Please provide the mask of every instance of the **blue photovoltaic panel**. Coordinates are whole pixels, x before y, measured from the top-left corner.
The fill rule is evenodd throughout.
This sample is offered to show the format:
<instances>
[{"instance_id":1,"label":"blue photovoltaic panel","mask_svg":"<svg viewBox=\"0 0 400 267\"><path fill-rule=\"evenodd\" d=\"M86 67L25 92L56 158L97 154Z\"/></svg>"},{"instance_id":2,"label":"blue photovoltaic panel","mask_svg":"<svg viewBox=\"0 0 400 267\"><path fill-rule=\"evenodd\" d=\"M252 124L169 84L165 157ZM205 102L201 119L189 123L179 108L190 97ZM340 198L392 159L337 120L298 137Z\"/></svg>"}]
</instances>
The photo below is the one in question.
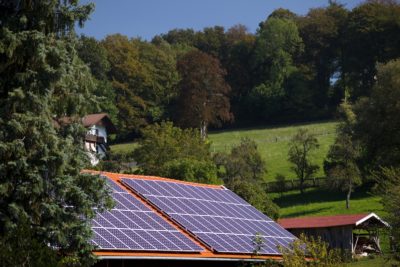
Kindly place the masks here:
<instances>
[{"instance_id":1,"label":"blue photovoltaic panel","mask_svg":"<svg viewBox=\"0 0 400 267\"><path fill-rule=\"evenodd\" d=\"M224 188L214 188L166 181L137 179L127 179L123 178L123 183L149 201L210 247L218 252L237 253L254 253L256 246L253 241L257 233L263 240L260 254L281 254L279 250L279 246L286 247L296 238L293 235L231 191Z\"/></svg>"},{"instance_id":2,"label":"blue photovoltaic panel","mask_svg":"<svg viewBox=\"0 0 400 267\"><path fill-rule=\"evenodd\" d=\"M162 251L185 252L198 252L204 250L168 223L147 206L127 192L113 181L107 179L111 189L116 205L111 211L100 213L92 220L92 227L94 234L91 242L100 249L107 250L124 250L147 251Z\"/></svg>"}]
</instances>

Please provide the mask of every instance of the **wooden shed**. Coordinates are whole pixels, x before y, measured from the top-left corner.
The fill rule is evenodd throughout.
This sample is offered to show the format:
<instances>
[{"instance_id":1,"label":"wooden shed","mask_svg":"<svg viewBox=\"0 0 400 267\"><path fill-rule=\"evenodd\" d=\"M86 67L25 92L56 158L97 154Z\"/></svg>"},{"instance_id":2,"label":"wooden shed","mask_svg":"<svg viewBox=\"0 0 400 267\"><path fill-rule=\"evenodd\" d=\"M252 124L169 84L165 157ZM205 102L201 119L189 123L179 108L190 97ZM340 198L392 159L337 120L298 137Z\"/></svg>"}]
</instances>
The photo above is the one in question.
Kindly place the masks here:
<instances>
[{"instance_id":1,"label":"wooden shed","mask_svg":"<svg viewBox=\"0 0 400 267\"><path fill-rule=\"evenodd\" d=\"M278 221L279 224L296 236L299 236L303 233L308 236L319 237L324 241L328 243L331 248L336 248L344 250L351 251L353 255L358 254L381 253L379 235L379 231L383 228L389 227L389 225L374 213L368 214L342 215L329 216L307 217L282 219Z\"/></svg>"}]
</instances>

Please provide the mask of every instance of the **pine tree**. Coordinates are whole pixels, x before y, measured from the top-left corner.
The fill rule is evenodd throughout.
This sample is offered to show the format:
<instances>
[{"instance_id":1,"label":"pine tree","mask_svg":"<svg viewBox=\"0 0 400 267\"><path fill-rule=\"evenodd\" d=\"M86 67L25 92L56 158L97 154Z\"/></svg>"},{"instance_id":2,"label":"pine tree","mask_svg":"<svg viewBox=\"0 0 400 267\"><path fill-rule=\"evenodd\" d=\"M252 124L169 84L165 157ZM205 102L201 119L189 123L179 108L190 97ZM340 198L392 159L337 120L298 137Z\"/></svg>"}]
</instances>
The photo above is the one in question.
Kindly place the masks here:
<instances>
[{"instance_id":1,"label":"pine tree","mask_svg":"<svg viewBox=\"0 0 400 267\"><path fill-rule=\"evenodd\" d=\"M77 121L65 127L59 125L56 121L63 116L78 118L83 115L92 98L93 82L88 67L79 59L75 50L76 39L73 28L76 22L82 24L94 8L90 5L79 5L77 0L62 1L54 0L40 1L0 1L0 134L0 243L1 247L0 260L18 252L18 262L8 263L14 266L36 266L40 264L29 254L33 251L19 249L19 242L8 242L19 236L21 227L29 232L29 238L35 241L35 246L51 251L62 264L87 265L92 262L90 239L91 233L89 219L94 216L95 209L102 209L110 206L111 200L108 195L104 180L98 177L80 173L82 169L88 162L82 143L83 127Z\"/></svg>"}]
</instances>

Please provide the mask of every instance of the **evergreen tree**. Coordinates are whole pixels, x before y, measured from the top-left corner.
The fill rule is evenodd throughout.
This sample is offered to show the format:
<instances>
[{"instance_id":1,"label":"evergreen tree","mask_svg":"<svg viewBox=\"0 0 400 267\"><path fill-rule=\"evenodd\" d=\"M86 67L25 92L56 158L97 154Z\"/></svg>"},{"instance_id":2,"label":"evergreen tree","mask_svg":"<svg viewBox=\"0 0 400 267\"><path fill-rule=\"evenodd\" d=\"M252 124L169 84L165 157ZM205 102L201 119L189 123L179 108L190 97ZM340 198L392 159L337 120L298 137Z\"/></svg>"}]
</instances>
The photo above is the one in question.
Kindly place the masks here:
<instances>
[{"instance_id":1,"label":"evergreen tree","mask_svg":"<svg viewBox=\"0 0 400 267\"><path fill-rule=\"evenodd\" d=\"M64 264L87 265L93 262L92 247L89 242L91 231L89 221L95 214L95 208L100 209L110 206L111 200L108 196L104 180L96 176L80 173L88 161L82 145L83 127L77 122L64 127L56 123L57 119L63 116L78 118L84 114L90 102L93 83L89 70L78 57L75 50L76 40L73 30L76 22L83 23L87 18L93 7L89 5L79 5L77 0L63 1L54 0L42 1L0 1L1 28L0 33L0 218L1 253L18 253L18 262L9 263L15 266L35 266L40 265L30 254L29 249L19 250L17 242L8 242L7 236L17 238L22 233L21 226L29 232L29 238L35 246L51 254Z\"/></svg>"}]
</instances>

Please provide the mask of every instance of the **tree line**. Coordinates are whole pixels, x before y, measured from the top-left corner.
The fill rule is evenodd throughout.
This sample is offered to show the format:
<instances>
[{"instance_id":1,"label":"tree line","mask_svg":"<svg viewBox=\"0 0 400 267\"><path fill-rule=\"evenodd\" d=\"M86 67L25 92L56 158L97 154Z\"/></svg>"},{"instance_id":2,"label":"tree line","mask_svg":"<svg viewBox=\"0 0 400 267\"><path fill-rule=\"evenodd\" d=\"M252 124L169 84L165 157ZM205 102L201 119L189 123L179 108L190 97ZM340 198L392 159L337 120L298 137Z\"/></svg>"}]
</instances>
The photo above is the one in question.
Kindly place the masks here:
<instances>
[{"instance_id":1,"label":"tree line","mask_svg":"<svg viewBox=\"0 0 400 267\"><path fill-rule=\"evenodd\" d=\"M150 41L114 34L98 41L93 38L81 36L78 51L80 57L90 68L97 85L94 94L101 98L101 111L109 112L119 129L118 140L126 140L138 136L143 126L169 119L181 127L194 127L200 129L205 136L208 127L250 126L270 123L295 122L327 118L333 118L343 98L353 102L365 96L369 96L376 77L376 64L387 62L400 56L400 36L399 31L400 5L395 1L365 1L351 10L333 0L325 7L310 9L306 15L298 15L286 9L277 9L260 23L256 33L250 33L242 24L226 29L220 26L208 27L200 31L189 29L174 29L156 36Z\"/></svg>"},{"instance_id":2,"label":"tree line","mask_svg":"<svg viewBox=\"0 0 400 267\"><path fill-rule=\"evenodd\" d=\"M358 179L350 180L359 173L362 179L373 179L383 196L395 239L394 254L399 260L399 186L400 182L399 124L399 60L390 60L399 57L399 5L393 1L368 1L350 10L333 1L325 8L312 9L304 17L279 8L262 22L255 34L249 33L242 25L226 30L221 27L208 28L198 32L188 29L174 30L156 37L150 42L115 34L98 41L89 37L76 37L74 26L82 25L93 10L92 4L80 5L77 0L19 1L0 1L0 192L0 259L3 264L13 266L89 266L96 260L92 253L90 219L95 216L95 211L110 208L113 202L103 178L80 172L89 163L81 142L85 131L78 119L87 113L101 111L110 113L120 129L119 140L141 135L141 146L135 152L135 158L143 159L139 171L183 179L199 180L206 183L223 183L265 213L277 217L277 208L266 196L261 180L267 168L253 141L245 139L228 153L212 155L205 135L209 126L225 126L233 122L237 124L294 121L332 116L342 99L347 99L349 108L327 162L327 169L355 184ZM56 120L66 115L77 120L68 125L57 127ZM171 120L183 128L175 127L164 120ZM157 136L162 142L148 142ZM155 153L157 146L162 148L161 153Z\"/></svg>"}]
</instances>

